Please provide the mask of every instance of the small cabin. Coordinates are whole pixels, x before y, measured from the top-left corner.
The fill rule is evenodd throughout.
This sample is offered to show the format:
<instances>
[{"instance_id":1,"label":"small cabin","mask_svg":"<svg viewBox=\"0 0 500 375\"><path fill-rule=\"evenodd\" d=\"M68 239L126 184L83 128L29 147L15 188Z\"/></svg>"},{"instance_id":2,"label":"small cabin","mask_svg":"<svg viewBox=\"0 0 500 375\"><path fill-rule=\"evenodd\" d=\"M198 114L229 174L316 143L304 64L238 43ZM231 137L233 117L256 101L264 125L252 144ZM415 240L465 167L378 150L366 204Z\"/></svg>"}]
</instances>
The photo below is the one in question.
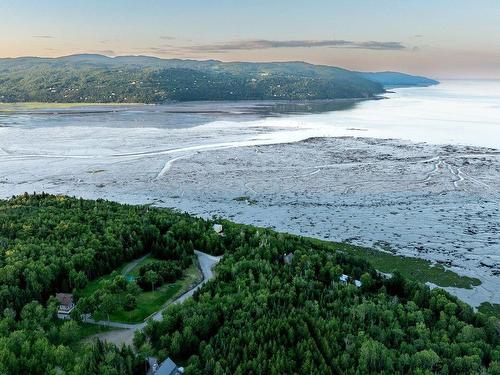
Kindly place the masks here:
<instances>
[{"instance_id":1,"label":"small cabin","mask_svg":"<svg viewBox=\"0 0 500 375\"><path fill-rule=\"evenodd\" d=\"M73 295L69 293L56 293L55 297L58 301L59 303L58 314L63 316L64 317L69 317L69 315L74 308L75 304L73 299Z\"/></svg>"}]
</instances>

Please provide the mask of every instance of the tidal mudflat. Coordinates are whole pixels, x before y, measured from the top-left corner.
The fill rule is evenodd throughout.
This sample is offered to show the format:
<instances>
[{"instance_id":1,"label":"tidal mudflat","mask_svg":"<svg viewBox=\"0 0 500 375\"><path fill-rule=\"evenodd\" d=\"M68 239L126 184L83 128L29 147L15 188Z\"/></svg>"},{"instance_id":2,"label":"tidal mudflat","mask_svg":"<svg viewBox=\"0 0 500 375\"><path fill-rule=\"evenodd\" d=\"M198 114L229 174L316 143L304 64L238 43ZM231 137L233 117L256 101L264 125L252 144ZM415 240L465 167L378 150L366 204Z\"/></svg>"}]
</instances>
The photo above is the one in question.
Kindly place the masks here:
<instances>
[{"instance_id":1,"label":"tidal mudflat","mask_svg":"<svg viewBox=\"0 0 500 375\"><path fill-rule=\"evenodd\" d=\"M461 274L481 279L482 285L471 290L451 290L475 306L484 301L500 302L500 295L497 290L500 273L500 151L474 147L436 146L398 141L357 138L317 138L291 144L259 146L214 151L207 154L200 153L177 160L157 182L156 196L168 191L168 195L156 199L155 204L175 207L206 216L215 214L241 222L273 227L279 230L337 241L344 241L398 254L428 259L444 265Z\"/></svg>"},{"instance_id":2,"label":"tidal mudflat","mask_svg":"<svg viewBox=\"0 0 500 375\"><path fill-rule=\"evenodd\" d=\"M434 261L460 274L480 279L482 284L471 289L447 288L476 307L482 302L500 303L500 151L493 136L498 133L498 105L493 96L484 96L485 90L469 90L466 96L452 84L437 88L400 89L387 100L346 104L315 113L301 106L295 111L268 109L264 115L255 103L242 109L241 103L212 104L208 103L160 107L135 107L97 113L16 113L0 115L0 196L5 197L25 192L42 191L134 203L145 203L176 208L204 216L219 215L236 221L334 241L344 241L402 255L409 255ZM457 99L462 103L460 114L448 115L447 108L456 108ZM474 109L474 117L467 117L467 108ZM309 113L304 115L292 114L301 111Z\"/></svg>"}]
</instances>

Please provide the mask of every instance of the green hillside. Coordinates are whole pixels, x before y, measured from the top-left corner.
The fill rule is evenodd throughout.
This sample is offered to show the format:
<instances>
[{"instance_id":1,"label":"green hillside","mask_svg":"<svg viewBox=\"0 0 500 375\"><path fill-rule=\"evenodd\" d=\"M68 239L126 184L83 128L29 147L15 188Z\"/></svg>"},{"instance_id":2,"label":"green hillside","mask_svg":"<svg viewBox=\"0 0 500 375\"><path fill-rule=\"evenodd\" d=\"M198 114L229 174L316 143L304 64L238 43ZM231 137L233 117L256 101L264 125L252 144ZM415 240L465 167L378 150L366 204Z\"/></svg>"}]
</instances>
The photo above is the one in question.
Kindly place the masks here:
<instances>
[{"instance_id":1,"label":"green hillside","mask_svg":"<svg viewBox=\"0 0 500 375\"><path fill-rule=\"evenodd\" d=\"M370 98L384 91L380 84L361 77L354 72L334 67L313 65L301 62L269 63L225 63L217 61L167 60L142 56L128 56L112 58L98 55L74 55L60 58L32 58L0 59L0 102L49 102L110 103L160 103L169 101L224 100L258 100L263 99L290 100L357 98Z\"/></svg>"},{"instance_id":2,"label":"green hillside","mask_svg":"<svg viewBox=\"0 0 500 375\"><path fill-rule=\"evenodd\" d=\"M415 76L403 73L395 72L360 72L359 75L364 78L381 84L385 87L396 87L419 86L423 87L439 84L436 80L420 76Z\"/></svg>"}]
</instances>

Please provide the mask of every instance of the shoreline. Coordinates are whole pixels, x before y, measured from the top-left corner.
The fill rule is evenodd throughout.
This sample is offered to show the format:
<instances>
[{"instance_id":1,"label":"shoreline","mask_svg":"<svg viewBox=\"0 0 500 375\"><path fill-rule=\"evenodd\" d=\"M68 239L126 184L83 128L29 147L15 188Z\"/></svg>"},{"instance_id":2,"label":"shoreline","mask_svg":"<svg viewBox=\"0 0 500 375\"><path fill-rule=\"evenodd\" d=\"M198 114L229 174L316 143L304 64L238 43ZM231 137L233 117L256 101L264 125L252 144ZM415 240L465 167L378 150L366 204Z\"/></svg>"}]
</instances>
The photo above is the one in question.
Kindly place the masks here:
<instances>
[{"instance_id":1,"label":"shoreline","mask_svg":"<svg viewBox=\"0 0 500 375\"><path fill-rule=\"evenodd\" d=\"M470 290L445 288L476 308L482 302L500 303L500 293L495 290L498 278L490 272L500 268L500 257L492 251L500 237L500 217L494 212L499 202L490 184L481 173L487 173L500 164L500 154L476 147L442 146L395 140L341 137L337 138L314 138L292 143L211 148L187 153L180 152L144 155L139 158L129 157L118 163L111 158L69 159L62 156L55 163L59 165L71 165L71 169L56 178L50 176L30 182L0 181L0 194L5 197L26 191L33 191L80 196L93 199L102 198L124 203L145 204L173 208L203 217L220 216L239 223L271 227L276 230L325 240L349 243L440 263L460 275L479 278L483 284ZM480 265L482 260L494 268ZM127 168L127 175L121 173L123 167ZM485 214L492 215L489 219L482 218ZM100 173L85 173L96 169ZM472 253L466 249L475 248Z\"/></svg>"},{"instance_id":2,"label":"shoreline","mask_svg":"<svg viewBox=\"0 0 500 375\"><path fill-rule=\"evenodd\" d=\"M13 194L36 191L107 199L124 203L152 204L186 211L199 216L219 215L236 222L273 227L279 230L322 239L350 243L430 260L482 281L484 287L462 297L475 306L481 300L500 304L500 291L496 290L500 273L500 255L497 250L500 243L500 154L497 134L498 122L492 98L475 100L483 85L473 86L475 91L463 93L460 85L446 83L426 89L408 88L389 95L390 100L362 102L345 110L294 115L273 116L265 112L260 117L240 115L241 103L231 102L217 108L234 113L226 118L206 115L206 109L214 111L214 104L195 104L198 114L163 113L159 111L117 111L111 114L83 116L0 116L0 164L5 172L0 178L0 196L9 197ZM468 98L455 114L456 96ZM177 104L169 108L186 108L194 104ZM486 87L493 91L497 86L491 83Z\"/></svg>"}]
</instances>

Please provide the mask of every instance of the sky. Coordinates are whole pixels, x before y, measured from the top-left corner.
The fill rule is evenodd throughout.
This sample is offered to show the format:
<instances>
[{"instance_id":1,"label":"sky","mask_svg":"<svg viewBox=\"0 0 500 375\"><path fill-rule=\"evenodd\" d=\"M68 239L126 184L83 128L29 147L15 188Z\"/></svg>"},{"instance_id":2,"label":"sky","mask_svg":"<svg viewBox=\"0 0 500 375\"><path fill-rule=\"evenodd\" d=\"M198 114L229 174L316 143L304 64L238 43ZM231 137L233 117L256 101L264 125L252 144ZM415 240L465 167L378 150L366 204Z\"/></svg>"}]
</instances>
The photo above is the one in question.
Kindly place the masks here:
<instances>
[{"instance_id":1,"label":"sky","mask_svg":"<svg viewBox=\"0 0 500 375\"><path fill-rule=\"evenodd\" d=\"M500 78L500 0L494 0L232 0L42 0L0 0L0 57L39 56L53 57L79 53L97 53L110 56L125 55L148 55L166 58L215 59L225 61L281 61L298 60L364 71L378 71L393 70L439 78Z\"/></svg>"}]
</instances>

